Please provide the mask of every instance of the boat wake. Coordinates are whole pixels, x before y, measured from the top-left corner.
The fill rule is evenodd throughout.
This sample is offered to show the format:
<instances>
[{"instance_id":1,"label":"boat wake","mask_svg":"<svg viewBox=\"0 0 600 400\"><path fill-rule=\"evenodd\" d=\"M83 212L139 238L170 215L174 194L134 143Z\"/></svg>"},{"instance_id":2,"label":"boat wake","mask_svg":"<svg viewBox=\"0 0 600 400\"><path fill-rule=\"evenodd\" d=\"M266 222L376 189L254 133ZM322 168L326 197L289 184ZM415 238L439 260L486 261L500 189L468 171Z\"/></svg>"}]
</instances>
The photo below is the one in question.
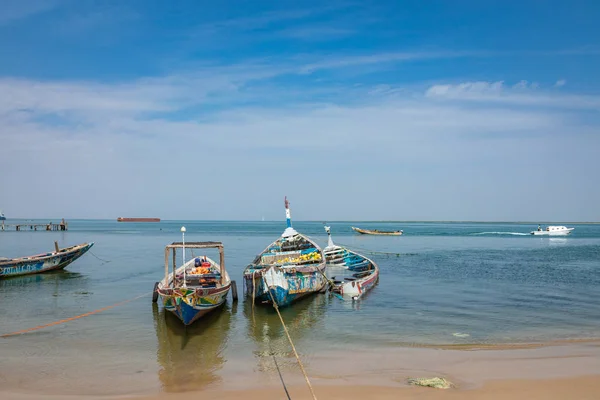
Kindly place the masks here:
<instances>
[{"instance_id":1,"label":"boat wake","mask_svg":"<svg viewBox=\"0 0 600 400\"><path fill-rule=\"evenodd\" d=\"M479 233L474 233L471 235L505 235L524 236L528 236L531 234L519 232L481 232Z\"/></svg>"}]
</instances>

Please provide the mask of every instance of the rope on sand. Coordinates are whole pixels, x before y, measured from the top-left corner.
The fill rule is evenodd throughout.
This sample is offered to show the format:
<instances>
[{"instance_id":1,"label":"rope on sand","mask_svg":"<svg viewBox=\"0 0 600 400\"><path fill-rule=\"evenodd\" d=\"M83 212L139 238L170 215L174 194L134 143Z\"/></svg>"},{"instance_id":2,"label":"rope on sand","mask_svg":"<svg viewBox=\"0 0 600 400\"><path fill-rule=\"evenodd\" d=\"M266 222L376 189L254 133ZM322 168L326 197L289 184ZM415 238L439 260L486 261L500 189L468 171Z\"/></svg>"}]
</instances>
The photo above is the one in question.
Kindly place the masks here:
<instances>
[{"instance_id":1,"label":"rope on sand","mask_svg":"<svg viewBox=\"0 0 600 400\"><path fill-rule=\"evenodd\" d=\"M314 400L317 400L315 393L298 354L296 350L280 312L276 302L271 292L270 288L265 279L263 274L263 280L266 288L271 298L274 307L278 315L284 329L286 335L303 374L309 388L312 396Z\"/></svg>"},{"instance_id":2,"label":"rope on sand","mask_svg":"<svg viewBox=\"0 0 600 400\"><path fill-rule=\"evenodd\" d=\"M152 293L153 292L148 292L130 299L119 302L112 305L101 308L96 310L72 317L56 321L46 324L10 333L1 335L0 336L2 338L19 335L35 331L49 327L54 326L75 320L105 311L112 308L119 306L138 299Z\"/></svg>"}]
</instances>

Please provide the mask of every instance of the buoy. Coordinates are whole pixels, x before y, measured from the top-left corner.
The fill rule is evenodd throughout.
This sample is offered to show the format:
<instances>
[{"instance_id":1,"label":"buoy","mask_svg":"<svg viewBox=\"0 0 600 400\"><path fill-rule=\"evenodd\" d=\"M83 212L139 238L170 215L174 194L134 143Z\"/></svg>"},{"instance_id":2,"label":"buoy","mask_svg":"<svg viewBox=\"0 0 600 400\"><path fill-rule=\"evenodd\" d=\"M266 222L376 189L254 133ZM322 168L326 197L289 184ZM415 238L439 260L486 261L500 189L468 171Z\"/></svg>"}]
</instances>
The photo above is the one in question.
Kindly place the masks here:
<instances>
[{"instance_id":1,"label":"buoy","mask_svg":"<svg viewBox=\"0 0 600 400\"><path fill-rule=\"evenodd\" d=\"M238 298L237 288L236 281L234 280L232 281L231 282L231 288L232 300L235 302L237 302Z\"/></svg>"},{"instance_id":2,"label":"buoy","mask_svg":"<svg viewBox=\"0 0 600 400\"><path fill-rule=\"evenodd\" d=\"M154 286L154 288L152 296L152 302L155 303L157 302L158 298L158 288L159 282L156 282Z\"/></svg>"}]
</instances>

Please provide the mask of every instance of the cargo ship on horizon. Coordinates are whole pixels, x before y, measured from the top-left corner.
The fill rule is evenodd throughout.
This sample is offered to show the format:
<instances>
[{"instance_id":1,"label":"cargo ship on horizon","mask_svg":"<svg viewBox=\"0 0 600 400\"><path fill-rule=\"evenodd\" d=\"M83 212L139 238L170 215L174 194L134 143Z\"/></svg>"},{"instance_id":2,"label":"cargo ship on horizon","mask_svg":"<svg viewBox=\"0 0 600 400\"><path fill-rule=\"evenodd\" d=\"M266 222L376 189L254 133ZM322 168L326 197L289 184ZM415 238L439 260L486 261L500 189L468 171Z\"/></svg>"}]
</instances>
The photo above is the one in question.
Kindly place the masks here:
<instances>
[{"instance_id":1,"label":"cargo ship on horizon","mask_svg":"<svg viewBox=\"0 0 600 400\"><path fill-rule=\"evenodd\" d=\"M117 220L119 222L159 222L161 221L160 218L130 218L118 217Z\"/></svg>"}]
</instances>

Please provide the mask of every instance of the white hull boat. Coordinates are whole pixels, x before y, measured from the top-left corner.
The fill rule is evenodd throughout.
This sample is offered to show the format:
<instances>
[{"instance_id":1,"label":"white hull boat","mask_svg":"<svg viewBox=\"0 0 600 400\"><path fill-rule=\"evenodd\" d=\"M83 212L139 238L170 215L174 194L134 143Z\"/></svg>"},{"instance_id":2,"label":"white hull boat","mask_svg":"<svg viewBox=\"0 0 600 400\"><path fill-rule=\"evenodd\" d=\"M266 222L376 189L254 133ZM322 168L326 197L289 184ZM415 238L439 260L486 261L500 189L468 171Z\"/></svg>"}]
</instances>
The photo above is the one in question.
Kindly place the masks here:
<instances>
[{"instance_id":1,"label":"white hull boat","mask_svg":"<svg viewBox=\"0 0 600 400\"><path fill-rule=\"evenodd\" d=\"M544 229L538 226L538 230L530 232L532 235L545 236L565 236L570 234L575 228L568 228L564 226L549 226Z\"/></svg>"}]
</instances>

